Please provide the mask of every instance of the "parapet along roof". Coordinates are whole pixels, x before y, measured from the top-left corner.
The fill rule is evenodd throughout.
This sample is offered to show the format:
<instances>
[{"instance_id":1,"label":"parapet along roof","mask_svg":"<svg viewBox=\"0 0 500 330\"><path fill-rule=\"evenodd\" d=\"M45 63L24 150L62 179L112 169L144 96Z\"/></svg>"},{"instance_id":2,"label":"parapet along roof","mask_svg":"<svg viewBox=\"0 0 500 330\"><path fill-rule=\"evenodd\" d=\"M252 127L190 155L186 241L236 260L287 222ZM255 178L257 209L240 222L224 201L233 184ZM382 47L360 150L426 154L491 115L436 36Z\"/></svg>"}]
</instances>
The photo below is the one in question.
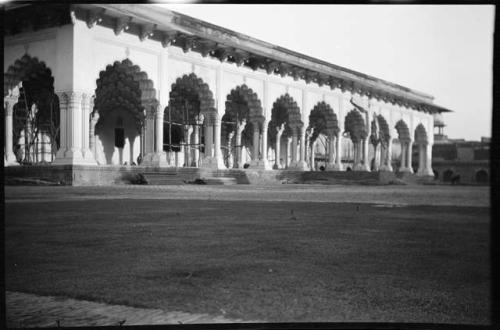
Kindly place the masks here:
<instances>
[{"instance_id":1,"label":"parapet along roof","mask_svg":"<svg viewBox=\"0 0 500 330\"><path fill-rule=\"evenodd\" d=\"M171 45L181 47L185 52L192 51L199 52L204 57L209 56L241 66L247 66L254 70L263 69L269 74L278 74L282 76L292 76L295 80L302 79L308 83L314 82L321 86L325 85L373 97L380 100L412 108L418 111L433 113L450 112L451 110L433 104L433 96L418 91L342 67L271 44L219 26L157 6L145 4L58 4L36 8L35 12L40 16L40 10L60 12L66 10L69 15L85 21L90 28L96 24L114 29L116 34L125 33L136 34L142 41L146 38L161 42L164 47ZM12 5L8 10L12 10L12 15L5 15L6 31L10 24L21 24L15 12L22 11L26 14L35 5L21 6Z\"/></svg>"}]
</instances>

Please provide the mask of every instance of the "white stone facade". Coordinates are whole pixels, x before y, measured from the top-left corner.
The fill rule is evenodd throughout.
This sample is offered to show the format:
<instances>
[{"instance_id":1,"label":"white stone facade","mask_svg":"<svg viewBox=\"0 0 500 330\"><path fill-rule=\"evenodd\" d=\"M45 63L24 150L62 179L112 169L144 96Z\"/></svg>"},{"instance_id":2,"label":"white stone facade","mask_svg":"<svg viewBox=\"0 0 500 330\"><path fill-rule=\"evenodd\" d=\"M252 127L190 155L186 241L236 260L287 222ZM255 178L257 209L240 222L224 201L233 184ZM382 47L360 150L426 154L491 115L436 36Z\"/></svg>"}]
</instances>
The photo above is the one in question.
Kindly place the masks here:
<instances>
[{"instance_id":1,"label":"white stone facade","mask_svg":"<svg viewBox=\"0 0 500 330\"><path fill-rule=\"evenodd\" d=\"M249 163L251 168L269 169L286 167L303 170L310 170L313 148L306 143L311 110L320 102L326 103L332 110L338 123L339 132L330 136L328 148L328 170L345 170L341 158L351 156L353 145L345 142L344 125L347 114L351 111L359 111L365 121L368 137L359 143L354 170L370 171L369 161L375 156L377 170L391 171L392 141L399 138L396 126L401 120L407 128L408 137L401 145L401 171L411 171L411 145L418 142L420 151L418 175L432 175L431 161L434 123L432 114L335 87L273 73L260 68L255 70L209 56L204 57L198 52L190 50L186 52L178 46L163 47L162 43L146 38L141 41L137 35L122 32L117 35L113 29L96 24L90 28L87 21L75 18L73 24L5 37L3 67L8 68L25 55L44 63L51 71L54 81L54 89L59 98L60 110L60 146L53 164L82 164L107 165L137 162L139 154L148 166L197 166L221 169L228 167L228 160L221 144L221 120L225 113L228 95L237 87L245 85L256 94L262 109L262 118L255 121L252 146L243 148L241 154L230 154L238 164ZM192 141L199 142L202 133L205 140L203 154L186 146L183 152L167 153L163 151L163 121L166 115L165 109L169 103L171 90L177 79L192 74L206 83L213 96L214 106L213 118L204 117L202 131L190 133ZM116 108L105 118L99 118L93 103L100 74L116 61L127 60L141 69L152 82L158 104L156 110L146 109L143 131L135 131L133 120L125 111ZM279 157L287 161L276 162L276 146L268 143L267 128L272 119L273 104L286 93L299 106L301 126L292 130L291 143L281 138ZM5 121L6 129L5 166L17 164L12 152L12 111L21 82L4 89ZM376 116L384 117L389 129L389 142L388 147L376 149L369 141L371 123ZM124 128L125 146L121 149L113 145L115 129ZM415 140L416 127L425 132L426 137ZM351 101L364 109L366 113L357 110ZM195 160L185 165L186 157Z\"/></svg>"}]
</instances>

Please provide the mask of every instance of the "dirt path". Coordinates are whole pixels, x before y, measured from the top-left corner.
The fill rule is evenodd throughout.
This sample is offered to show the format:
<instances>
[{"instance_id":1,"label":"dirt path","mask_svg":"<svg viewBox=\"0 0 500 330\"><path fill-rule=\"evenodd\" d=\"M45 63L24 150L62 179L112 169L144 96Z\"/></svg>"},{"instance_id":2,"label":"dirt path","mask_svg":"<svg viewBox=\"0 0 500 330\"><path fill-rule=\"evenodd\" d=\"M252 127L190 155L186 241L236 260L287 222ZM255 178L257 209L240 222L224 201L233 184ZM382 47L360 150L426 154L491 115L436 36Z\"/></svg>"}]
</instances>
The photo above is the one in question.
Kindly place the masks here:
<instances>
[{"instance_id":1,"label":"dirt path","mask_svg":"<svg viewBox=\"0 0 500 330\"><path fill-rule=\"evenodd\" d=\"M52 327L61 326L65 327L88 326L109 326L118 325L124 321L123 325L185 324L192 323L228 323L255 322L236 319L229 319L222 316L211 316L207 314L195 314L180 312L168 312L158 309L149 309L137 308L120 305L111 305L82 300L69 299L60 297L40 296L17 292L6 292L7 326L16 328L27 327Z\"/></svg>"}]
</instances>

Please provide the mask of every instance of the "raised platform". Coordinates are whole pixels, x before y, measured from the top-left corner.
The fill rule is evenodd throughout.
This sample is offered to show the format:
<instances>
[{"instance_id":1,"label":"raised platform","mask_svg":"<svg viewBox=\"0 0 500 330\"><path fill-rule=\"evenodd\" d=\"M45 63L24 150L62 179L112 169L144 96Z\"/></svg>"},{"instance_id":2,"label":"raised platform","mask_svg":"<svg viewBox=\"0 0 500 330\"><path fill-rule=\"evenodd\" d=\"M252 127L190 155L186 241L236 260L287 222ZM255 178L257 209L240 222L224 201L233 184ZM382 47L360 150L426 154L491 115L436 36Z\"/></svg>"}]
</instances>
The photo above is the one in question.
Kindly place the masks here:
<instances>
[{"instance_id":1,"label":"raised platform","mask_svg":"<svg viewBox=\"0 0 500 330\"><path fill-rule=\"evenodd\" d=\"M343 185L347 184L368 185L401 184L416 184L425 182L422 178L418 178L413 174L406 173L402 176L391 172L384 172L328 171L322 172L283 170L268 170L236 169L214 170L199 168L164 168L140 166L116 166L56 165L40 165L38 166L17 166L4 168L6 184L23 184L23 182L43 182L63 185L86 186L137 184L169 185L190 184L252 184L261 185L293 183L298 184L310 184Z\"/></svg>"}]
</instances>

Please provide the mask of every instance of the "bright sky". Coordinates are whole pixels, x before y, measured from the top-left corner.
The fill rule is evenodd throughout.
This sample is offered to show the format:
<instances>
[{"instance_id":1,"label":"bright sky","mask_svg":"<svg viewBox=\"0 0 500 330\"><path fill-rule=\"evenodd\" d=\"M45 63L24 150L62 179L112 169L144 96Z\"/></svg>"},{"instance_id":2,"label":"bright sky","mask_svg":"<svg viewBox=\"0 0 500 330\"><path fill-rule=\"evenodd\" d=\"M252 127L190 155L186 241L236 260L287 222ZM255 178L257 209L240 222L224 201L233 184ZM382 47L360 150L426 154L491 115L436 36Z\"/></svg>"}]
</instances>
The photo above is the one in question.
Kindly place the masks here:
<instances>
[{"instance_id":1,"label":"bright sky","mask_svg":"<svg viewBox=\"0 0 500 330\"><path fill-rule=\"evenodd\" d=\"M494 23L494 6L490 5L314 5L283 5L171 4L164 6L170 9L322 60L399 84L435 96L434 102L455 112L443 115L446 124L445 133L451 138L464 138L468 140L479 140L481 136L491 136L493 43Z\"/></svg>"}]
</instances>

